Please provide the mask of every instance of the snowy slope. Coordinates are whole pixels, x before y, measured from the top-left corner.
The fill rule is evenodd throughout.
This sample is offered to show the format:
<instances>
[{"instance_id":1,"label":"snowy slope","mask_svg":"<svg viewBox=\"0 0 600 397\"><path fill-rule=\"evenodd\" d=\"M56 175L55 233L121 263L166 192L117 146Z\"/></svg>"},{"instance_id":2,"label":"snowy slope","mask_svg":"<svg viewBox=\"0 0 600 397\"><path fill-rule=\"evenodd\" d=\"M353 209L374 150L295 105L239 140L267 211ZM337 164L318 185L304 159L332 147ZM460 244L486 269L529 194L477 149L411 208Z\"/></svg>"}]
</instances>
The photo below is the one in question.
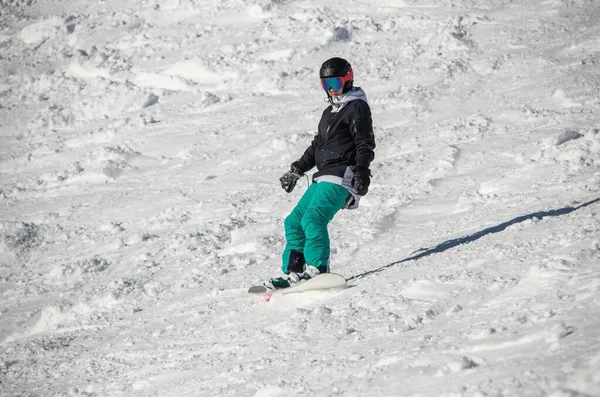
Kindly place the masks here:
<instances>
[{"instance_id":1,"label":"snowy slope","mask_svg":"<svg viewBox=\"0 0 600 397\"><path fill-rule=\"evenodd\" d=\"M0 0L0 395L5 396L591 396L600 396L600 73L600 8L595 0L405 0L342 1L302 0L148 1ZM306 179L289 196L279 187L278 178L309 144L325 102L317 78L319 64L333 55L349 58L372 107L377 145L372 187L357 211L342 211L329 226L333 246L332 269L350 278L351 289L273 297L270 301L245 293L249 285L278 273L283 240L282 221L306 188Z\"/></svg>"}]
</instances>

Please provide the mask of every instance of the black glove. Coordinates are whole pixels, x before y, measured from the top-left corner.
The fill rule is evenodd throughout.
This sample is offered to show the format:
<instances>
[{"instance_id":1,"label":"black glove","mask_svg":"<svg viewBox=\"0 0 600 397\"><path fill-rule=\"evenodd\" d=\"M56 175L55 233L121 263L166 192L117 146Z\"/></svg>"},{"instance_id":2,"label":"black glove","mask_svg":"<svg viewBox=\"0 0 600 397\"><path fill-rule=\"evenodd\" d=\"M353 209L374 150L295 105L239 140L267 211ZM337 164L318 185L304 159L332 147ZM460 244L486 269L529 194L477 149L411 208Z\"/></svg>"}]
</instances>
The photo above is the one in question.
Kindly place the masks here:
<instances>
[{"instance_id":1,"label":"black glove","mask_svg":"<svg viewBox=\"0 0 600 397\"><path fill-rule=\"evenodd\" d=\"M371 174L369 169L362 167L354 167L354 176L352 180L352 186L356 191L359 195L363 196L367 194L370 183L370 178Z\"/></svg>"},{"instance_id":2,"label":"black glove","mask_svg":"<svg viewBox=\"0 0 600 397\"><path fill-rule=\"evenodd\" d=\"M292 192L297 182L304 174L298 167L292 164L289 171L279 178L282 188L288 193Z\"/></svg>"}]
</instances>

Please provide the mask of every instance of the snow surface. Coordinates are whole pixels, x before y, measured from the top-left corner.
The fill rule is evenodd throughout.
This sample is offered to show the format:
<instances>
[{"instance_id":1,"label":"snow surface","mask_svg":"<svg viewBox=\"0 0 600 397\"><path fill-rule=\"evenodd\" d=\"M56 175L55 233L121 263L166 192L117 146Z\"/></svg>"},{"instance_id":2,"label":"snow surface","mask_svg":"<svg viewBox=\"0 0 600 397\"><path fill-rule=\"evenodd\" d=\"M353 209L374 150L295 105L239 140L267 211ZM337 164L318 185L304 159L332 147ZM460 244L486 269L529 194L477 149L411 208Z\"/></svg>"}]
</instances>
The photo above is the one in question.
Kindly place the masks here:
<instances>
[{"instance_id":1,"label":"snow surface","mask_svg":"<svg viewBox=\"0 0 600 397\"><path fill-rule=\"evenodd\" d=\"M276 0L0 0L0 396L566 396L600 396L600 8L596 0L374 0L370 1ZM306 188L305 179L289 196L279 187L278 178L309 144L325 102L316 76L321 62L334 55L346 56L354 66L357 84L366 90L372 107L377 145L371 190L356 211L342 211L329 226L333 243L332 270L349 277L352 288L273 297L270 301L245 293L251 284L278 273L283 240L282 221Z\"/></svg>"}]
</instances>

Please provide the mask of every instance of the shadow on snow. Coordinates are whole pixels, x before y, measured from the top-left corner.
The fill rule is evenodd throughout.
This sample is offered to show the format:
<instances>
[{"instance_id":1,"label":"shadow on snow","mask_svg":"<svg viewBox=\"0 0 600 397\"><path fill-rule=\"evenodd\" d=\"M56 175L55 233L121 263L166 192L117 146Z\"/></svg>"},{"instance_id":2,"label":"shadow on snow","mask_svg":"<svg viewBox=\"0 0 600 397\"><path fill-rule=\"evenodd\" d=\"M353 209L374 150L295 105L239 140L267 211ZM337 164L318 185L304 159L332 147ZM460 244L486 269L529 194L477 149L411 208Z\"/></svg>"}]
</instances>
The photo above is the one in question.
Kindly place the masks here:
<instances>
[{"instance_id":1,"label":"shadow on snow","mask_svg":"<svg viewBox=\"0 0 600 397\"><path fill-rule=\"evenodd\" d=\"M423 248L413 252L414 255L401 260L390 263L379 268L349 277L346 281L350 281L363 278L368 276L385 270L398 264L419 259L437 253L441 253L447 250L463 244L473 242L487 235L500 232L513 225L536 218L541 219L545 217L552 217L564 215L598 202L600 202L600 197L575 207L567 207L545 211L541 211L525 215L519 216L513 219L495 226L490 227L466 236L446 241L441 243L434 247L428 248Z\"/></svg>"}]
</instances>

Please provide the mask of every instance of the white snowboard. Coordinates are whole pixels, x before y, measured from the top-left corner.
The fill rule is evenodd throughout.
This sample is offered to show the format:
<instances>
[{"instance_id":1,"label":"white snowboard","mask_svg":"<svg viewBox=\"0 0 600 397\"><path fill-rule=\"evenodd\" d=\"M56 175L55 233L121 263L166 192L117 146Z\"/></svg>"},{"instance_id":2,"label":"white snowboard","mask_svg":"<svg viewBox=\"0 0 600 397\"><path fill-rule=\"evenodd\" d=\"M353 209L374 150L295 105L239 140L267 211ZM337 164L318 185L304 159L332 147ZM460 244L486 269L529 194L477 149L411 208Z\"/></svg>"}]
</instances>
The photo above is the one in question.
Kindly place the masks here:
<instances>
[{"instance_id":1,"label":"white snowboard","mask_svg":"<svg viewBox=\"0 0 600 397\"><path fill-rule=\"evenodd\" d=\"M270 290L263 286L254 286L249 289L248 293L264 293L287 294L315 290L323 290L342 287L346 286L346 279L342 276L338 274L328 273L320 274L304 282L292 287L273 290Z\"/></svg>"}]
</instances>

